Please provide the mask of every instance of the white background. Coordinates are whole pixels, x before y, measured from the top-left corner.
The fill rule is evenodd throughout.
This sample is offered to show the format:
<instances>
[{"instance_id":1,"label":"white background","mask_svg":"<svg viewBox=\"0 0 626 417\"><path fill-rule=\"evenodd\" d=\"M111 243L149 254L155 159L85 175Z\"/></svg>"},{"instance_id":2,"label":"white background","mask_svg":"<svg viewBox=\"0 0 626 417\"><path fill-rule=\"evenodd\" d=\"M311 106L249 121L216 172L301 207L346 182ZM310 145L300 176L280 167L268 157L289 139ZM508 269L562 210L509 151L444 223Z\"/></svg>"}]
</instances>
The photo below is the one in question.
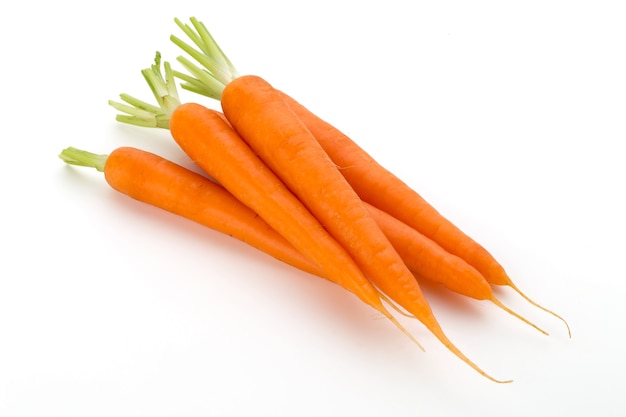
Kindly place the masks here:
<instances>
[{"instance_id":1,"label":"white background","mask_svg":"<svg viewBox=\"0 0 626 417\"><path fill-rule=\"evenodd\" d=\"M624 161L626 130L626 11L619 1L431 2L251 1L114 1L100 2L12 2L1 5L2 111L0 314L0 416L346 416L529 416L617 416L626 413L624 392L626 310ZM446 333L467 355L496 377L514 379L514 383L500 386L481 377L447 351L416 322L405 322L427 349L422 353L385 320L338 287L290 268L227 237L115 193L97 171L66 166L56 155L69 145L104 154L121 145L137 146L191 166L165 132L118 125L107 102L123 92L151 99L139 70L150 65L157 49L172 62L178 53L167 38L178 31L172 18L203 20L240 71L261 75L339 127L498 257L524 292L568 319L574 336L569 340L563 323L528 304L510 290L496 291L502 300L550 332L547 338L486 302L464 300L433 287L424 289ZM182 92L183 99L200 99Z\"/></svg>"}]
</instances>

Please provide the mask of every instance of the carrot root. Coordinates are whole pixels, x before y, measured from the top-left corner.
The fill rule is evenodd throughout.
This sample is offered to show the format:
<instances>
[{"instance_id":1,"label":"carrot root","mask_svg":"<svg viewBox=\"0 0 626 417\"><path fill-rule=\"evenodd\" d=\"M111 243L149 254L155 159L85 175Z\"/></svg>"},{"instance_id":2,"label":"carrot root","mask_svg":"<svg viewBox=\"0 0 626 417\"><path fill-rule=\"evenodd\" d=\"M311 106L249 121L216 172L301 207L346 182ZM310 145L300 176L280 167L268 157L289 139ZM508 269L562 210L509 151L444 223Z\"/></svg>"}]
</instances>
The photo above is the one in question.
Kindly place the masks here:
<instances>
[{"instance_id":1,"label":"carrot root","mask_svg":"<svg viewBox=\"0 0 626 417\"><path fill-rule=\"evenodd\" d=\"M549 333L539 327L530 321L519 314L515 312L503 304L501 301L494 297L493 297L489 300L491 301L497 306L499 307L508 313L515 317L534 328L545 335L549 335Z\"/></svg>"},{"instance_id":2,"label":"carrot root","mask_svg":"<svg viewBox=\"0 0 626 417\"><path fill-rule=\"evenodd\" d=\"M392 315L385 309L381 309L380 312L388 319L402 332L414 343L417 345L422 352L425 352L425 349L421 343ZM393 306L393 304L389 304Z\"/></svg>"},{"instance_id":3,"label":"carrot root","mask_svg":"<svg viewBox=\"0 0 626 417\"><path fill-rule=\"evenodd\" d=\"M435 322L429 323L424 323L427 327L440 341L443 345L460 359L480 374L486 378L494 382L504 384L514 382L511 380L501 380L494 377L488 374L476 364L473 362L454 345L447 337L444 333L440 326Z\"/></svg>"},{"instance_id":4,"label":"carrot root","mask_svg":"<svg viewBox=\"0 0 626 417\"><path fill-rule=\"evenodd\" d=\"M562 321L565 325L567 329L570 340L572 336L570 327L566 320L562 317L553 311L548 309L531 299L516 286L516 285L509 281L506 285L510 287L528 302L538 308L552 315Z\"/></svg>"}]
</instances>

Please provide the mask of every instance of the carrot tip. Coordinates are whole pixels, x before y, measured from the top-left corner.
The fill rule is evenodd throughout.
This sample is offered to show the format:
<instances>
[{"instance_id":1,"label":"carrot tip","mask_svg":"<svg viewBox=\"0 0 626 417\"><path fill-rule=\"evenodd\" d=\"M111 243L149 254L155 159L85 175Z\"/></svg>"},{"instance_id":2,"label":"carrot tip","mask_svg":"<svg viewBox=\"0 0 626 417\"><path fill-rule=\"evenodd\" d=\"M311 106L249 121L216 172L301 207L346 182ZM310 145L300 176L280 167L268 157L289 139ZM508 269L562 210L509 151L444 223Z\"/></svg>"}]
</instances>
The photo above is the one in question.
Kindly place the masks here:
<instances>
[{"instance_id":1,"label":"carrot tip","mask_svg":"<svg viewBox=\"0 0 626 417\"><path fill-rule=\"evenodd\" d=\"M530 303L536 307L548 313L561 320L565 325L567 329L568 335L571 340L572 337L571 329L569 325L565 319L556 313L542 306L536 302L531 299L525 294L516 286L511 282L509 282L508 285L521 296Z\"/></svg>"},{"instance_id":2,"label":"carrot tip","mask_svg":"<svg viewBox=\"0 0 626 417\"><path fill-rule=\"evenodd\" d=\"M422 352L425 352L425 349L421 344L405 327L400 324L396 318L391 315L388 311L384 310L383 313L389 320L391 320L394 325L408 337L411 341L417 345Z\"/></svg>"},{"instance_id":3,"label":"carrot tip","mask_svg":"<svg viewBox=\"0 0 626 417\"><path fill-rule=\"evenodd\" d=\"M508 313L534 328L540 332L547 336L550 334L530 321L514 311L507 307L500 301L497 298L493 297L489 300L491 301L497 306L499 307Z\"/></svg>"},{"instance_id":4,"label":"carrot tip","mask_svg":"<svg viewBox=\"0 0 626 417\"><path fill-rule=\"evenodd\" d=\"M512 380L502 380L504 381L499 380L495 380L495 382L504 384L511 383L514 381Z\"/></svg>"},{"instance_id":5,"label":"carrot tip","mask_svg":"<svg viewBox=\"0 0 626 417\"><path fill-rule=\"evenodd\" d=\"M424 325L430 330L433 335L443 343L446 348L465 363L468 365L481 375L494 382L499 383L510 383L514 381L510 380L500 380L495 378L488 374L464 354L450 341L434 318L433 316L430 320L421 320Z\"/></svg>"}]
</instances>

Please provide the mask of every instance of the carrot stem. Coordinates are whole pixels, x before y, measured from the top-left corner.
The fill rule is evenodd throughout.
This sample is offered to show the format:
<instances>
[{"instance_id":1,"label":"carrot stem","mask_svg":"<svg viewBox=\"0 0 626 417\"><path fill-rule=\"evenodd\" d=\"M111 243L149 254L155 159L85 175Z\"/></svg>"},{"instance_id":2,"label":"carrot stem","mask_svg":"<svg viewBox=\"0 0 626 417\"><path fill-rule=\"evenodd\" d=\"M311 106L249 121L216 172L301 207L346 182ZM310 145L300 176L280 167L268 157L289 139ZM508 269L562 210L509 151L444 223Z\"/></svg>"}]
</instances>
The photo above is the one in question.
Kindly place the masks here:
<instances>
[{"instance_id":1,"label":"carrot stem","mask_svg":"<svg viewBox=\"0 0 626 417\"><path fill-rule=\"evenodd\" d=\"M208 72L200 68L187 58L180 56L177 59L187 70L198 78L192 82L181 83L182 88L219 100L225 87L226 86L216 79ZM201 89L197 89L200 84L204 87ZM181 73L175 73L177 76Z\"/></svg>"},{"instance_id":2,"label":"carrot stem","mask_svg":"<svg viewBox=\"0 0 626 417\"><path fill-rule=\"evenodd\" d=\"M111 100L109 100L109 104L121 113L116 116L116 120L120 122L142 127L147 127L169 129L171 114L179 107L181 103L176 86L176 82L173 70L167 61L163 62L163 72L161 69L161 55L157 50L154 62L152 66L141 71L142 75L149 86L158 105L151 104L127 94L120 94L120 98L124 103Z\"/></svg>"},{"instance_id":3,"label":"carrot stem","mask_svg":"<svg viewBox=\"0 0 626 417\"><path fill-rule=\"evenodd\" d=\"M213 96L211 89L207 88L205 83L194 77L185 73L174 70L173 72L176 78L180 79L183 82L179 85L183 88L196 94L203 95L214 99L219 100L219 96ZM219 91L223 90L223 85L221 90ZM182 59L184 57L179 57Z\"/></svg>"},{"instance_id":4,"label":"carrot stem","mask_svg":"<svg viewBox=\"0 0 626 417\"><path fill-rule=\"evenodd\" d=\"M206 69L206 71L202 70L183 57L179 57L178 61L197 77L210 87L211 94L209 96L213 98L219 98L224 87L231 81L239 76L237 70L215 41L210 33L203 23L199 22L195 17L190 18L192 26L182 23L179 19L175 19L176 23L188 37L199 49L195 48L174 35L170 36L170 40L192 57ZM188 88L183 83L182 88Z\"/></svg>"},{"instance_id":5,"label":"carrot stem","mask_svg":"<svg viewBox=\"0 0 626 417\"><path fill-rule=\"evenodd\" d=\"M61 152L59 156L63 161L71 165L81 166L90 168L94 168L100 172L104 172L104 168L108 155L104 154L97 154L82 150L72 147L68 147Z\"/></svg>"},{"instance_id":6,"label":"carrot stem","mask_svg":"<svg viewBox=\"0 0 626 417\"><path fill-rule=\"evenodd\" d=\"M182 55L176 58L196 78L185 76L177 71L174 75L182 80L181 87L190 91L215 99L219 100L226 85L240 75L234 66L217 44L207 28L194 17L190 18L194 29L187 25L182 24L179 19L174 19L177 24L193 42L197 45L199 49L193 47L172 34L170 40L198 62L201 66L200 68ZM203 39L209 39L209 45L204 44ZM214 56L210 50L216 51Z\"/></svg>"},{"instance_id":7,"label":"carrot stem","mask_svg":"<svg viewBox=\"0 0 626 417\"><path fill-rule=\"evenodd\" d=\"M166 114L171 115L177 107L181 104L176 87L175 78L169 62L163 62L164 73L161 72L161 54L157 51L153 65L149 68L142 70L142 74L148 83L159 106Z\"/></svg>"}]
</instances>

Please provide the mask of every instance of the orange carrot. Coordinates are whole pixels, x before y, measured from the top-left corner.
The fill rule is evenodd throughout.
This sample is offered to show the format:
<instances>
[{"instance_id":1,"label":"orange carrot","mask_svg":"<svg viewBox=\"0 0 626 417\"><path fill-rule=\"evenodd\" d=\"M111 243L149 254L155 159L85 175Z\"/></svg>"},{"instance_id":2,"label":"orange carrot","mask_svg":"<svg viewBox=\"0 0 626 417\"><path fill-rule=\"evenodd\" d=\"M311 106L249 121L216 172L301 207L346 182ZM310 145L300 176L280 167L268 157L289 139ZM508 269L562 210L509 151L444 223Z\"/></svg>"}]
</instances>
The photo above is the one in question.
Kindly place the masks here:
<instances>
[{"instance_id":1,"label":"orange carrot","mask_svg":"<svg viewBox=\"0 0 626 417\"><path fill-rule=\"evenodd\" d=\"M408 336L415 341L393 316L386 310L381 301L379 293L367 279L345 249L328 233L320 223L240 137L218 112L195 103L186 103L179 106L171 115L170 128L173 138L189 157L237 198L255 212L305 256L321 268L325 276L357 295L360 299L380 312Z\"/></svg>"},{"instance_id":2,"label":"orange carrot","mask_svg":"<svg viewBox=\"0 0 626 417\"><path fill-rule=\"evenodd\" d=\"M380 290L417 318L452 352L487 378L497 381L468 359L447 337L436 320L415 278L374 220L363 203L310 132L284 101L281 94L260 77L248 75L238 77L226 85L221 97L222 109L232 126L269 167L305 205L338 242L346 249L366 275ZM187 119L188 124L194 124L196 117Z\"/></svg>"},{"instance_id":3,"label":"orange carrot","mask_svg":"<svg viewBox=\"0 0 626 417\"><path fill-rule=\"evenodd\" d=\"M253 211L240 202L221 186L203 176L152 153L131 147L116 148L110 155L99 155L73 148L64 149L59 156L68 164L92 167L104 173L107 183L114 189L134 199L165 210L235 238L252 246L279 260L306 272L319 276L323 276L322 270L306 258L265 222Z\"/></svg>"}]
</instances>

